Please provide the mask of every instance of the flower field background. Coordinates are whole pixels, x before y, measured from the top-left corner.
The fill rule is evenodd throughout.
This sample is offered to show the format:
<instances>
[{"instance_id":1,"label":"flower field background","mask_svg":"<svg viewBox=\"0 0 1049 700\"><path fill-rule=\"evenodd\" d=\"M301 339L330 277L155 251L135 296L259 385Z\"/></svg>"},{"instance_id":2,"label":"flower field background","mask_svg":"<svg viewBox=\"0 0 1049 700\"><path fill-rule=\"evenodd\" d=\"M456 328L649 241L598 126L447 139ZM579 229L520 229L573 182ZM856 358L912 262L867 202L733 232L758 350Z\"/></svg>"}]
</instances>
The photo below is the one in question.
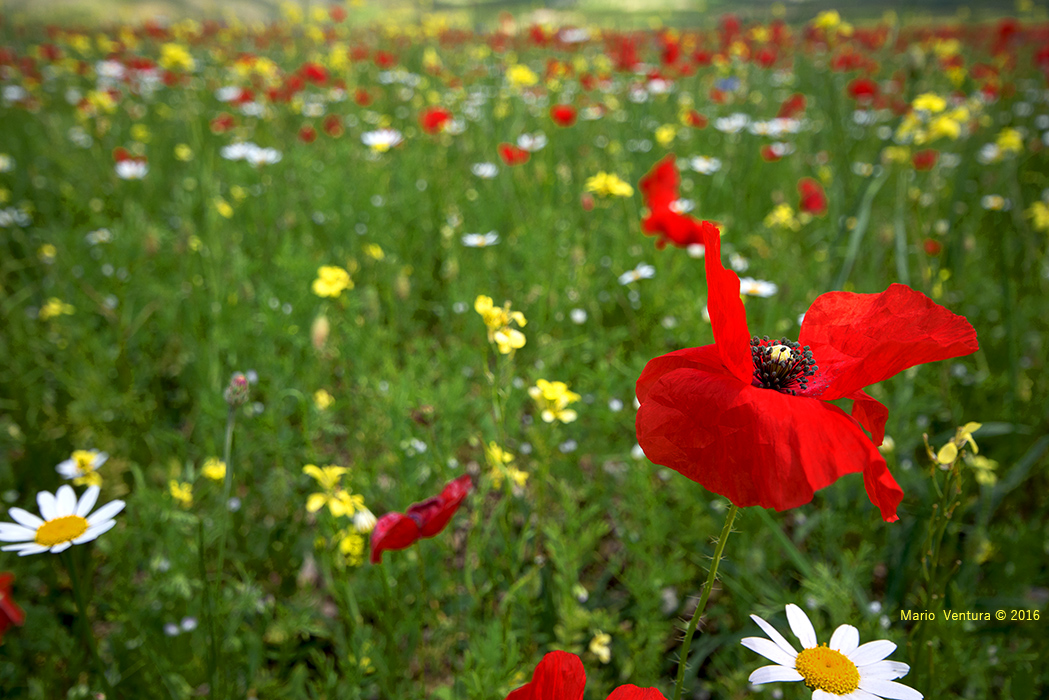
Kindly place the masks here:
<instances>
[{"instance_id":1,"label":"flower field background","mask_svg":"<svg viewBox=\"0 0 1049 700\"><path fill-rule=\"evenodd\" d=\"M562 649L582 659L590 699L629 683L674 696L682 633L696 606L730 502L680 474L646 459L634 387L649 359L713 342L721 299L707 292L710 248L738 276L750 333L772 337L767 363L794 356L803 314L825 292L879 293L900 282L971 323L980 349L902 371L866 390L889 409L881 453L904 494L893 523L868 498L861 473L846 474L799 507L740 509L687 662L684 698L809 697L801 684L751 685L756 634L808 615L821 641L842 624L898 646L892 659L911 666L901 682L930 698L1040 698L1047 692L1049 357L1049 21L1031 5L1004 19L912 21L894 14L852 25L834 11L788 23L771 11L709 17L696 27L608 30L547 15L501 16L483 28L425 14L416 25L363 23L377 8L288 6L273 22L182 21L84 27L0 22L0 491L7 514L0 530L0 696L7 698L471 698L499 700L528 681L545 653ZM792 445L788 429L759 438Z\"/></svg>"}]
</instances>

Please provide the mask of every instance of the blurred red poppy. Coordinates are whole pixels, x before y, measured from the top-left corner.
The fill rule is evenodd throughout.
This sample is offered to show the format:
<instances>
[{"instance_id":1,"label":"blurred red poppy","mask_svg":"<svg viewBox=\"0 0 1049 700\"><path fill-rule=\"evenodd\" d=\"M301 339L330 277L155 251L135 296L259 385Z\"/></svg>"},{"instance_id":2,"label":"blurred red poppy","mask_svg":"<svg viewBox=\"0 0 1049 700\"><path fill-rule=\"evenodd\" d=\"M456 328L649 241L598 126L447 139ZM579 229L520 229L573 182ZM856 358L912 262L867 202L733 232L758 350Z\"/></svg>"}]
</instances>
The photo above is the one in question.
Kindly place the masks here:
<instances>
[{"instance_id":1,"label":"blurred red poppy","mask_svg":"<svg viewBox=\"0 0 1049 700\"><path fill-rule=\"evenodd\" d=\"M924 150L915 152L912 157L912 163L914 168L919 171L928 171L935 165L938 159L938 152L934 149L926 149Z\"/></svg>"},{"instance_id":2,"label":"blurred red poppy","mask_svg":"<svg viewBox=\"0 0 1049 700\"><path fill-rule=\"evenodd\" d=\"M530 154L528 151L508 143L501 143L498 147L499 154L504 163L509 166L513 166L525 163L529 160Z\"/></svg>"},{"instance_id":3,"label":"blurred red poppy","mask_svg":"<svg viewBox=\"0 0 1049 700\"><path fill-rule=\"evenodd\" d=\"M558 125L564 127L570 127L575 123L577 114L573 106L565 104L557 104L552 107L550 111L551 119Z\"/></svg>"},{"instance_id":4,"label":"blurred red poppy","mask_svg":"<svg viewBox=\"0 0 1049 700\"><path fill-rule=\"evenodd\" d=\"M649 211L642 222L642 229L646 235L659 235L655 246L661 250L669 243L681 248L703 243L703 229L715 227L711 222L698 220L681 212L677 204L679 179L673 154L669 154L654 166L639 182L639 186Z\"/></svg>"},{"instance_id":5,"label":"blurred red poppy","mask_svg":"<svg viewBox=\"0 0 1049 700\"><path fill-rule=\"evenodd\" d=\"M473 486L469 475L464 475L447 484L439 495L410 506L405 513L388 513L379 518L371 534L371 553L370 558L372 563L381 563L383 550L403 550L420 539L433 537L443 530L459 507Z\"/></svg>"},{"instance_id":6,"label":"blurred red poppy","mask_svg":"<svg viewBox=\"0 0 1049 700\"><path fill-rule=\"evenodd\" d=\"M803 178L798 183L798 189L800 197L799 209L804 212L815 215L821 215L826 213L828 204L826 195L822 186L815 180L811 178Z\"/></svg>"},{"instance_id":7,"label":"blurred red poppy","mask_svg":"<svg viewBox=\"0 0 1049 700\"><path fill-rule=\"evenodd\" d=\"M448 110L442 107L428 107L419 114L419 122L422 129L429 134L435 134L441 132L444 128L452 119L452 113Z\"/></svg>"},{"instance_id":8,"label":"blurred red poppy","mask_svg":"<svg viewBox=\"0 0 1049 700\"><path fill-rule=\"evenodd\" d=\"M24 612L11 598L11 583L13 580L13 575L9 573L4 573L0 575L0 642L2 642L4 634L9 627L13 625L21 626L24 622L25 617Z\"/></svg>"},{"instance_id":9,"label":"blurred red poppy","mask_svg":"<svg viewBox=\"0 0 1049 700\"><path fill-rule=\"evenodd\" d=\"M298 136L299 140L305 143L313 143L317 137L317 131L311 124L305 124L299 129Z\"/></svg>"},{"instance_id":10,"label":"blurred red poppy","mask_svg":"<svg viewBox=\"0 0 1049 700\"><path fill-rule=\"evenodd\" d=\"M721 265L719 232L705 232L708 308L715 344L676 351L649 361L638 380L635 391L640 405L636 421L637 440L650 460L673 469L740 506L758 505L782 511L808 503L816 492L848 473L863 472L866 491L886 522L894 521L903 494L876 447L882 443L888 409L863 391L864 387L888 378L912 366L969 354L978 350L976 334L970 323L906 286L894 284L880 294L829 292L818 297L804 316L798 342L750 337L737 275ZM852 399L851 416L828 401Z\"/></svg>"},{"instance_id":11,"label":"blurred red poppy","mask_svg":"<svg viewBox=\"0 0 1049 700\"><path fill-rule=\"evenodd\" d=\"M554 651L546 654L536 667L531 682L513 691L507 696L505 700L582 700L586 681L585 670L579 657L574 654L562 651ZM632 685L623 685L616 689L608 696L606 700L667 700L660 691L654 688L642 688Z\"/></svg>"},{"instance_id":12,"label":"blurred red poppy","mask_svg":"<svg viewBox=\"0 0 1049 700\"><path fill-rule=\"evenodd\" d=\"M804 95L800 93L794 93L783 102L777 114L777 118L790 119L797 118L804 113L806 106L806 99Z\"/></svg>"}]
</instances>

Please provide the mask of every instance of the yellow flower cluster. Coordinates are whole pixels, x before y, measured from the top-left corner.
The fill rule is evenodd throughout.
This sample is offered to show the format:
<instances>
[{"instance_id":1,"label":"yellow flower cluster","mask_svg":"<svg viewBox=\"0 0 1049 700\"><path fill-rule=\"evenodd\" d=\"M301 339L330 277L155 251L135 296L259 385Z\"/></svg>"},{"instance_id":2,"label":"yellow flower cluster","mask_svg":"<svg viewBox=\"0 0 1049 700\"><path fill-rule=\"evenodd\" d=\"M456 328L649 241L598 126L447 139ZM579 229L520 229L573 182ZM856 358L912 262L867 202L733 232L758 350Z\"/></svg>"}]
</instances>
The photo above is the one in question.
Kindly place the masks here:
<instances>
[{"instance_id":1,"label":"yellow flower cluster","mask_svg":"<svg viewBox=\"0 0 1049 700\"><path fill-rule=\"evenodd\" d=\"M182 507L187 508L192 507L193 499L192 487L191 483L181 482L173 479L169 481L169 491L171 495Z\"/></svg>"},{"instance_id":2,"label":"yellow flower cluster","mask_svg":"<svg viewBox=\"0 0 1049 700\"><path fill-rule=\"evenodd\" d=\"M354 285L348 272L343 268L336 266L321 266L318 271L318 277L312 284L313 293L321 297L338 298L344 290L353 289Z\"/></svg>"},{"instance_id":3,"label":"yellow flower cluster","mask_svg":"<svg viewBox=\"0 0 1049 700\"><path fill-rule=\"evenodd\" d=\"M1026 216L1032 220L1032 226L1038 231L1049 231L1049 204L1042 201L1038 201L1031 205L1025 212Z\"/></svg>"},{"instance_id":4,"label":"yellow flower cluster","mask_svg":"<svg viewBox=\"0 0 1049 700\"><path fill-rule=\"evenodd\" d=\"M542 420L548 424L557 421L568 423L575 421L577 417L576 411L568 408L570 404L578 401L581 397L577 394L569 390L565 383L558 381L551 382L544 379L539 379L536 385L528 389L529 393L541 411Z\"/></svg>"},{"instance_id":5,"label":"yellow flower cluster","mask_svg":"<svg viewBox=\"0 0 1049 700\"><path fill-rule=\"evenodd\" d=\"M524 65L517 64L510 67L506 70L506 77L512 86L517 87L530 87L538 83L538 77L531 69Z\"/></svg>"},{"instance_id":6,"label":"yellow flower cluster","mask_svg":"<svg viewBox=\"0 0 1049 700\"><path fill-rule=\"evenodd\" d=\"M523 314L519 311L510 311L511 303L507 301L503 307L495 307L492 298L485 295L480 295L476 298L474 307L477 313L481 315L488 330L488 341L496 344L499 352L503 354L510 354L525 345L526 339L523 333L516 329L510 327L511 322L515 323L520 327L524 327L527 322Z\"/></svg>"},{"instance_id":7,"label":"yellow flower cluster","mask_svg":"<svg viewBox=\"0 0 1049 700\"><path fill-rule=\"evenodd\" d=\"M490 475L493 486L498 489L502 487L504 480L508 478L519 488L524 488L528 478L528 473L516 468L513 464L514 455L503 449L493 441L485 446L486 457L491 468Z\"/></svg>"},{"instance_id":8,"label":"yellow flower cluster","mask_svg":"<svg viewBox=\"0 0 1049 700\"><path fill-rule=\"evenodd\" d=\"M980 450L971 435L983 425L975 422L969 422L957 429L955 437L934 453L926 442L926 447L929 457L943 468L948 468L956 461L959 455L959 450L968 443L971 447L974 455Z\"/></svg>"},{"instance_id":9,"label":"yellow flower cluster","mask_svg":"<svg viewBox=\"0 0 1049 700\"><path fill-rule=\"evenodd\" d=\"M782 203L778 205L764 218L764 226L771 229L776 228L788 229L794 231L800 230L801 224L790 204Z\"/></svg>"},{"instance_id":10,"label":"yellow flower cluster","mask_svg":"<svg viewBox=\"0 0 1049 700\"><path fill-rule=\"evenodd\" d=\"M632 196L634 191L631 185L624 181L616 175L602 171L587 179L585 186L585 191L592 192L601 196L609 196L628 197Z\"/></svg>"},{"instance_id":11,"label":"yellow flower cluster","mask_svg":"<svg viewBox=\"0 0 1049 700\"><path fill-rule=\"evenodd\" d=\"M335 517L353 516L356 511L364 508L364 501L362 496L351 493L340 485L341 477L348 472L348 468L331 465L321 468L310 464L303 467L304 473L314 478L320 485L324 492L312 493L308 498L306 506L308 512L314 513L326 506Z\"/></svg>"},{"instance_id":12,"label":"yellow flower cluster","mask_svg":"<svg viewBox=\"0 0 1049 700\"><path fill-rule=\"evenodd\" d=\"M968 106L959 106L947 112L948 104L946 99L934 93L925 93L915 98L912 103L912 111L905 116L897 130L896 139L902 142L912 142L917 145L929 143L945 137L956 140L962 135L963 125L973 117Z\"/></svg>"},{"instance_id":13,"label":"yellow flower cluster","mask_svg":"<svg viewBox=\"0 0 1049 700\"><path fill-rule=\"evenodd\" d=\"M181 44L173 43L166 43L161 46L161 54L158 62L161 67L167 70L175 70L192 71L195 67L195 61L187 48Z\"/></svg>"},{"instance_id":14,"label":"yellow flower cluster","mask_svg":"<svg viewBox=\"0 0 1049 700\"><path fill-rule=\"evenodd\" d=\"M201 470L203 475L207 478L214 481L222 481L225 477L227 468L225 462L215 457L210 457L205 460Z\"/></svg>"},{"instance_id":15,"label":"yellow flower cluster","mask_svg":"<svg viewBox=\"0 0 1049 700\"><path fill-rule=\"evenodd\" d=\"M51 297L40 310L38 316L40 320L48 320L63 315L71 315L75 313L75 307L55 297Z\"/></svg>"}]
</instances>

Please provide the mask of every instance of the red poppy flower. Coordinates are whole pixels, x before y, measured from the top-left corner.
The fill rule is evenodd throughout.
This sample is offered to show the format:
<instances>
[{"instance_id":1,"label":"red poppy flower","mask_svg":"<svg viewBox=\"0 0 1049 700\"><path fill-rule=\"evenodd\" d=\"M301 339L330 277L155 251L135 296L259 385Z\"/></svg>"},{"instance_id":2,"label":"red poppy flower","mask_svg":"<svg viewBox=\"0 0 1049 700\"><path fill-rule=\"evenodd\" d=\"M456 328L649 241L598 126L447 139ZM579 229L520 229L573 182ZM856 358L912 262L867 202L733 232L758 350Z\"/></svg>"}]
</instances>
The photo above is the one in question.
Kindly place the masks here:
<instances>
[{"instance_id":1,"label":"red poppy flower","mask_svg":"<svg viewBox=\"0 0 1049 700\"><path fill-rule=\"evenodd\" d=\"M381 563L383 550L403 550L420 539L433 537L443 530L459 507L473 486L469 475L464 475L446 485L440 494L436 496L410 506L405 513L388 513L379 518L371 534L371 553L370 558L372 563Z\"/></svg>"},{"instance_id":2,"label":"red poppy flower","mask_svg":"<svg viewBox=\"0 0 1049 700\"><path fill-rule=\"evenodd\" d=\"M509 166L513 166L525 163L529 160L530 154L527 150L518 147L512 144L506 143L501 143L498 147L499 154L504 163Z\"/></svg>"},{"instance_id":3,"label":"red poppy flower","mask_svg":"<svg viewBox=\"0 0 1049 700\"><path fill-rule=\"evenodd\" d=\"M926 149L924 150L915 152L912 157L912 163L914 168L919 171L928 171L936 164L938 157L938 152L934 149Z\"/></svg>"},{"instance_id":4,"label":"red poppy flower","mask_svg":"<svg viewBox=\"0 0 1049 700\"><path fill-rule=\"evenodd\" d=\"M576 110L573 106L565 104L557 104L552 107L550 111L551 119L558 125L564 127L570 127L575 123L577 114Z\"/></svg>"},{"instance_id":5,"label":"red poppy flower","mask_svg":"<svg viewBox=\"0 0 1049 700\"><path fill-rule=\"evenodd\" d=\"M708 121L707 117L695 110L691 110L684 116L688 126L701 129L706 128Z\"/></svg>"},{"instance_id":6,"label":"red poppy flower","mask_svg":"<svg viewBox=\"0 0 1049 700\"><path fill-rule=\"evenodd\" d=\"M581 660L574 654L562 651L554 651L545 655L535 669L531 682L513 691L507 696L505 700L582 700L586 679L585 671ZM660 691L654 688L642 688L632 685L623 685L616 689L608 696L606 700L667 700Z\"/></svg>"},{"instance_id":7,"label":"red poppy flower","mask_svg":"<svg viewBox=\"0 0 1049 700\"><path fill-rule=\"evenodd\" d=\"M783 511L810 502L815 491L828 486L845 474L862 471L868 495L886 521L894 521L903 494L876 447L883 441L888 409L863 391L864 387L888 378L911 366L969 354L978 350L976 334L970 323L906 286L894 284L880 294L832 292L818 296L804 317L798 341L750 338L738 277L720 263L720 237L715 229L705 236L708 306L715 344L681 350L650 360L637 382L636 393L641 405L636 420L637 439L651 462L669 467L740 506L758 505ZM845 398L853 401L851 416L828 401Z\"/></svg>"},{"instance_id":8,"label":"red poppy flower","mask_svg":"<svg viewBox=\"0 0 1049 700\"><path fill-rule=\"evenodd\" d=\"M806 104L806 97L800 93L794 93L783 102L777 114L777 118L791 119L796 118L805 112Z\"/></svg>"},{"instance_id":9,"label":"red poppy flower","mask_svg":"<svg viewBox=\"0 0 1049 700\"><path fill-rule=\"evenodd\" d=\"M334 139L342 136L344 132L344 127L341 119L338 115L330 114L324 118L323 127L326 134Z\"/></svg>"},{"instance_id":10,"label":"red poppy flower","mask_svg":"<svg viewBox=\"0 0 1049 700\"><path fill-rule=\"evenodd\" d=\"M298 136L299 140L305 143L313 143L317 137L317 131L311 124L305 124L299 129Z\"/></svg>"},{"instance_id":11,"label":"red poppy flower","mask_svg":"<svg viewBox=\"0 0 1049 700\"><path fill-rule=\"evenodd\" d=\"M942 245L934 239L928 238L923 241L923 249L927 255L934 257L939 255L942 251Z\"/></svg>"},{"instance_id":12,"label":"red poppy flower","mask_svg":"<svg viewBox=\"0 0 1049 700\"><path fill-rule=\"evenodd\" d=\"M25 617L24 612L11 598L11 583L13 579L13 575L9 573L0 574L0 643L6 631L10 626L15 625L21 626L24 622Z\"/></svg>"},{"instance_id":13,"label":"red poppy flower","mask_svg":"<svg viewBox=\"0 0 1049 700\"><path fill-rule=\"evenodd\" d=\"M448 110L442 107L429 107L421 112L419 116L419 122L422 129L429 134L436 134L443 130L446 124L452 120L452 113Z\"/></svg>"},{"instance_id":14,"label":"red poppy flower","mask_svg":"<svg viewBox=\"0 0 1049 700\"><path fill-rule=\"evenodd\" d=\"M673 154L669 154L654 166L639 182L639 186L649 211L642 223L642 229L646 235L657 235L656 248L663 249L669 242L680 248L703 243L703 229L715 227L711 222L698 220L677 210L674 203L678 200L678 187L679 179Z\"/></svg>"},{"instance_id":15,"label":"red poppy flower","mask_svg":"<svg viewBox=\"0 0 1049 700\"><path fill-rule=\"evenodd\" d=\"M827 198L823 188L817 181L811 178L803 178L798 183L798 189L800 197L799 210L815 215L821 215L827 212Z\"/></svg>"}]
</instances>

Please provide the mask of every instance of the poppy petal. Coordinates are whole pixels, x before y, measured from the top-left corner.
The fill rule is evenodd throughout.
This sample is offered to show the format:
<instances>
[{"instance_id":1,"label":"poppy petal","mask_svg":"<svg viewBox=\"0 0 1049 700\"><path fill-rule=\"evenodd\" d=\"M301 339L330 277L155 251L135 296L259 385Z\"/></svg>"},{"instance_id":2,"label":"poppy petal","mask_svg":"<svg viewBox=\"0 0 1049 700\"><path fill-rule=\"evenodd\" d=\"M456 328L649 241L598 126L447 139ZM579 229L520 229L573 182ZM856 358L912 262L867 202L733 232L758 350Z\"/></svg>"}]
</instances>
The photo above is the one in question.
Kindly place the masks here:
<instances>
[{"instance_id":1,"label":"poppy petal","mask_svg":"<svg viewBox=\"0 0 1049 700\"><path fill-rule=\"evenodd\" d=\"M876 458L868 462L863 471L865 488L872 503L878 507L884 520L888 522L894 522L899 519L895 512L903 498L903 491L890 472L884 459L875 449Z\"/></svg>"},{"instance_id":2,"label":"poppy petal","mask_svg":"<svg viewBox=\"0 0 1049 700\"><path fill-rule=\"evenodd\" d=\"M582 700L586 679L584 667L577 655L562 651L554 651L546 654L536 667L531 682L513 691L507 696L505 700Z\"/></svg>"},{"instance_id":3,"label":"poppy petal","mask_svg":"<svg viewBox=\"0 0 1049 700\"><path fill-rule=\"evenodd\" d=\"M860 389L845 397L853 400L851 415L869 432L875 445L879 446L883 443L888 412L887 407Z\"/></svg>"},{"instance_id":4,"label":"poppy petal","mask_svg":"<svg viewBox=\"0 0 1049 700\"><path fill-rule=\"evenodd\" d=\"M623 685L616 689L608 696L607 700L666 700L665 696L656 688L642 688L632 685Z\"/></svg>"},{"instance_id":5,"label":"poppy petal","mask_svg":"<svg viewBox=\"0 0 1049 700\"><path fill-rule=\"evenodd\" d=\"M912 366L970 354L979 349L975 330L967 320L938 305L923 294L904 285L893 284L884 292L877 294L860 294L845 292L829 292L818 297L806 313L799 335L799 343L810 346L820 371L810 381L806 395L831 400L845 397L857 390L888 378Z\"/></svg>"},{"instance_id":6,"label":"poppy petal","mask_svg":"<svg viewBox=\"0 0 1049 700\"><path fill-rule=\"evenodd\" d=\"M472 487L472 481L469 475L463 475L446 485L441 494L425 501L410 506L406 512L407 516L414 519L419 524L420 536L424 538L433 537L444 529L467 495Z\"/></svg>"},{"instance_id":7,"label":"poppy petal","mask_svg":"<svg viewBox=\"0 0 1049 700\"><path fill-rule=\"evenodd\" d=\"M717 347L725 368L741 382L749 385L752 380L754 369L750 346L750 338L745 311L740 295L740 282L737 275L723 266L720 251L720 233L714 225L703 226L703 240L705 247L705 262L708 290L708 310Z\"/></svg>"},{"instance_id":8,"label":"poppy petal","mask_svg":"<svg viewBox=\"0 0 1049 700\"><path fill-rule=\"evenodd\" d=\"M693 369L676 369L664 375L650 389L638 412L636 422L638 442L650 460L673 469L742 507L754 505L783 510L809 503L815 491L829 485L845 474L863 471L874 461L888 474L882 457L856 421L832 404L740 383L734 377ZM877 468L873 469L879 486L889 486ZM876 501L885 514L883 490L877 490L882 502Z\"/></svg>"},{"instance_id":9,"label":"poppy petal","mask_svg":"<svg viewBox=\"0 0 1049 700\"><path fill-rule=\"evenodd\" d=\"M726 372L720 358L716 346L712 344L700 347L688 348L672 352L653 359L647 363L636 384L636 395L639 403L644 403L651 387L665 374L676 369L689 368L704 370L713 373Z\"/></svg>"},{"instance_id":10,"label":"poppy petal","mask_svg":"<svg viewBox=\"0 0 1049 700\"><path fill-rule=\"evenodd\" d=\"M420 538L419 526L413 519L401 513L386 513L378 519L371 534L371 552L370 557L371 563L382 563L382 552L386 550L398 550L405 549Z\"/></svg>"}]
</instances>

